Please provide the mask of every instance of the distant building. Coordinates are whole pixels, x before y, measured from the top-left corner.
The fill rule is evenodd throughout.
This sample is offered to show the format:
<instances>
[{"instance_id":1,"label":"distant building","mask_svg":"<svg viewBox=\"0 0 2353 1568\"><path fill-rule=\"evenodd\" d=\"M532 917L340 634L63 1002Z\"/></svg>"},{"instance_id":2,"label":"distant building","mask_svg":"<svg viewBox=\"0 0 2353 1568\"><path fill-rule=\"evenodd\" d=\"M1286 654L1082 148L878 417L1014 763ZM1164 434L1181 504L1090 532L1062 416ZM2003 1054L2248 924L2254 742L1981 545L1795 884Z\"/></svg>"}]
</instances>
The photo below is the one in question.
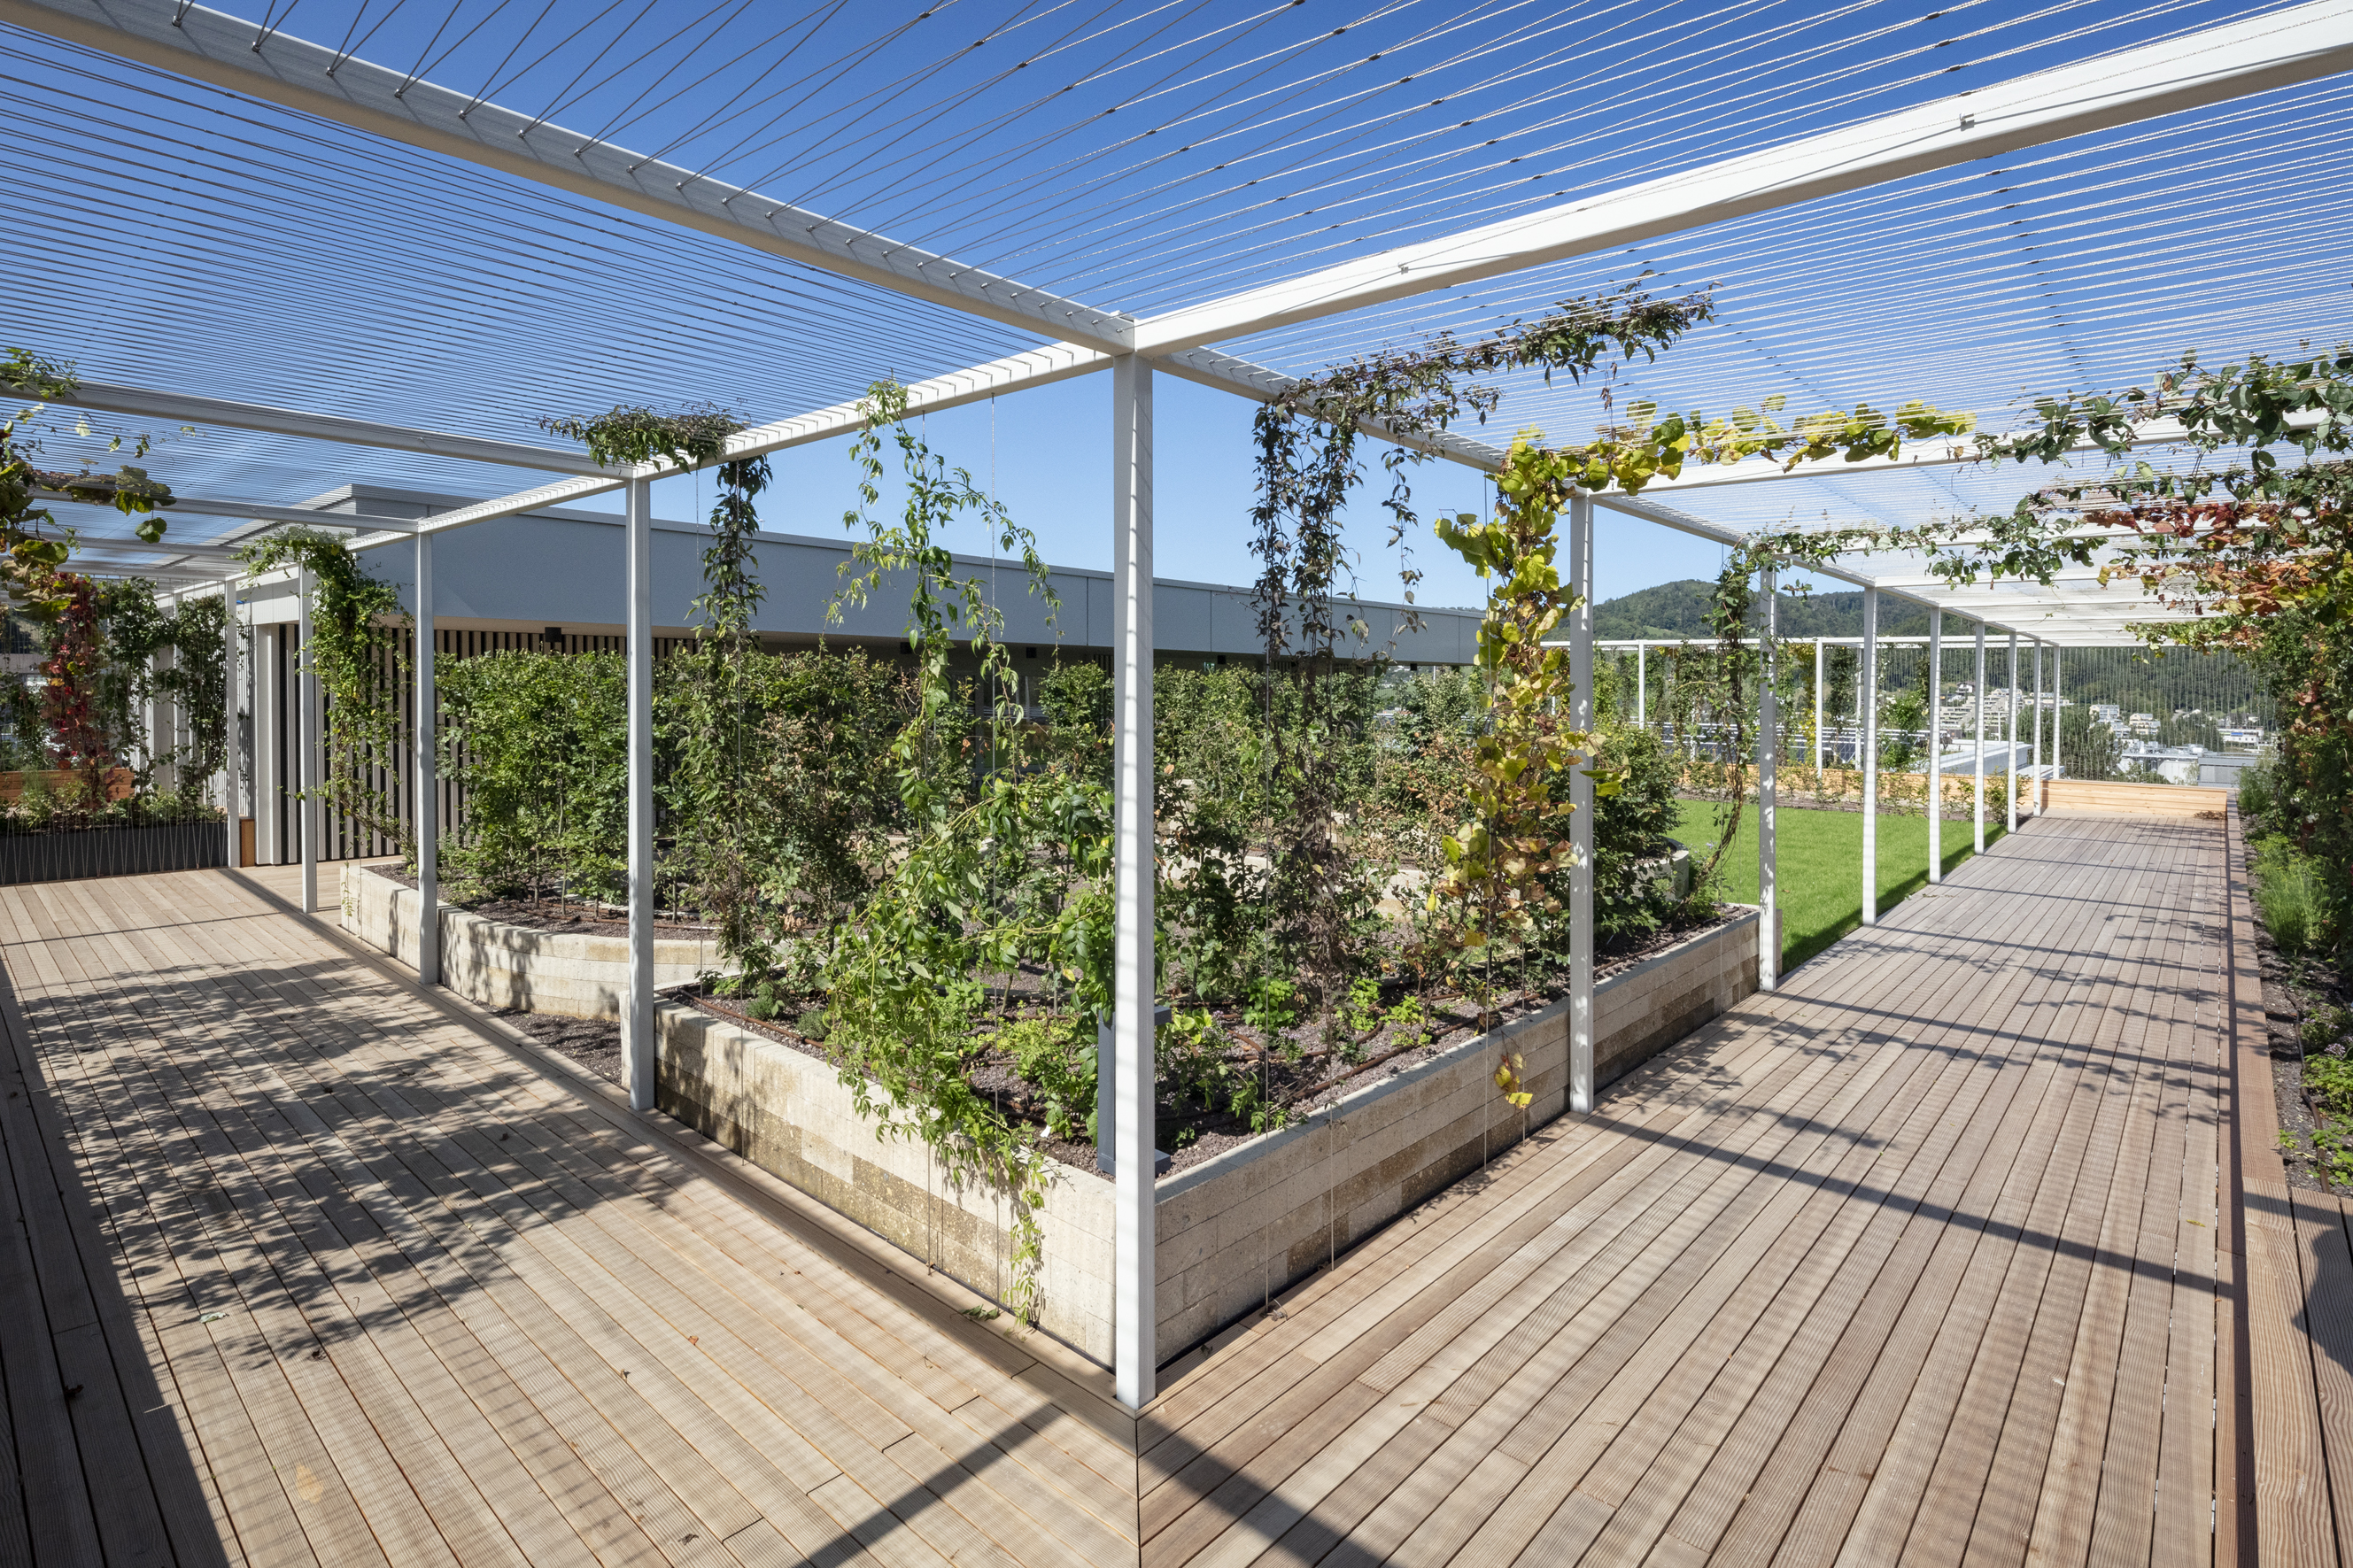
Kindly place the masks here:
<instances>
[{"instance_id":1,"label":"distant building","mask_svg":"<svg viewBox=\"0 0 2353 1568\"><path fill-rule=\"evenodd\" d=\"M2196 784L2200 782L2203 759L2208 755L2203 748L2193 745L2162 747L2136 742L2127 744L2119 761L2120 771L2178 784Z\"/></svg>"},{"instance_id":2,"label":"distant building","mask_svg":"<svg viewBox=\"0 0 2353 1568\"><path fill-rule=\"evenodd\" d=\"M2136 713L2131 715L2128 723L2129 731L2134 735L2153 740L2158 733L2159 724L2156 715L2148 713Z\"/></svg>"},{"instance_id":3,"label":"distant building","mask_svg":"<svg viewBox=\"0 0 2353 1568\"><path fill-rule=\"evenodd\" d=\"M2120 727L2121 708L2114 704L2092 704L2090 710L2095 721L2114 727Z\"/></svg>"},{"instance_id":4,"label":"distant building","mask_svg":"<svg viewBox=\"0 0 2353 1568\"><path fill-rule=\"evenodd\" d=\"M2264 731L2261 727L2242 727L2222 728L2219 731L2226 750L2232 752L2260 752L2264 741Z\"/></svg>"}]
</instances>

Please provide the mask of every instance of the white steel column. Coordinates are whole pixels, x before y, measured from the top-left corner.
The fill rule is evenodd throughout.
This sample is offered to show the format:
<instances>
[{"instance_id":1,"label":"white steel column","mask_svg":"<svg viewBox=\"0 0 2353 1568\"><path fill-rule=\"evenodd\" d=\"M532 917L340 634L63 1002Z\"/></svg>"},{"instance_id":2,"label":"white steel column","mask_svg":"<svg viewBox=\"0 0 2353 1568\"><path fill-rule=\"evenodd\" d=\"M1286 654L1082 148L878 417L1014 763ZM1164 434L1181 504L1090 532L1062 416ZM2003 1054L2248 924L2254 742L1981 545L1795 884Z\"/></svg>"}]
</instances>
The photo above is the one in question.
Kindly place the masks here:
<instances>
[{"instance_id":1,"label":"white steel column","mask_svg":"<svg viewBox=\"0 0 2353 1568\"><path fill-rule=\"evenodd\" d=\"M307 913L318 910L318 860L321 823L318 797L321 717L312 643L311 576L306 566L298 574L298 634L299 637L298 702L298 820L301 843L302 910Z\"/></svg>"},{"instance_id":2,"label":"white steel column","mask_svg":"<svg viewBox=\"0 0 2353 1568\"><path fill-rule=\"evenodd\" d=\"M627 1004L622 1037L622 1080L633 1110L650 1110L655 1107L656 1052L654 998L654 844L651 585L651 481L634 478L625 487L625 544L627 559L628 842L628 954Z\"/></svg>"},{"instance_id":3,"label":"white steel column","mask_svg":"<svg viewBox=\"0 0 2353 1568\"><path fill-rule=\"evenodd\" d=\"M1154 814L1153 373L1149 362L1133 354L1114 359L1112 405L1114 609L1114 787L1116 805L1113 1058L1114 1065L1114 1370L1116 1396L1128 1408L1142 1409L1156 1390L1155 1155L1156 1113L1155 900L1156 825Z\"/></svg>"},{"instance_id":4,"label":"white steel column","mask_svg":"<svg viewBox=\"0 0 2353 1568\"><path fill-rule=\"evenodd\" d=\"M1878 911L1876 883L1876 815L1878 794L1878 590L1866 587L1863 604L1863 643L1858 675L1858 702L1861 721L1860 759L1862 768L1862 924L1875 925Z\"/></svg>"},{"instance_id":5,"label":"white steel column","mask_svg":"<svg viewBox=\"0 0 2353 1568\"><path fill-rule=\"evenodd\" d=\"M1572 857L1570 885L1569 1110L1588 1114L1594 1109L1594 981L1593 898L1595 841L1593 782L1582 766L1570 773ZM1570 585L1577 599L1568 616L1573 728L1588 731L1593 718L1592 669L1593 501L1581 492L1572 498L1569 511Z\"/></svg>"},{"instance_id":6,"label":"white steel column","mask_svg":"<svg viewBox=\"0 0 2353 1568\"><path fill-rule=\"evenodd\" d=\"M239 681L239 630L237 583L233 578L223 581L224 617L224 735L223 796L226 838L225 866L234 868L239 866L242 837L238 801L240 773L238 710Z\"/></svg>"},{"instance_id":7,"label":"white steel column","mask_svg":"<svg viewBox=\"0 0 2353 1568\"><path fill-rule=\"evenodd\" d=\"M1982 853L1985 847L1985 761L1984 756L1986 708L1985 696L1986 668L1985 622L1976 622L1975 644L1974 707L1975 752L1973 781L1973 853Z\"/></svg>"},{"instance_id":8,"label":"white steel column","mask_svg":"<svg viewBox=\"0 0 2353 1568\"><path fill-rule=\"evenodd\" d=\"M1928 851L1927 877L1931 885L1941 882L1941 653L1943 611L1938 607L1930 608L1928 702L1929 736L1926 812L1927 822Z\"/></svg>"},{"instance_id":9,"label":"white steel column","mask_svg":"<svg viewBox=\"0 0 2353 1568\"><path fill-rule=\"evenodd\" d=\"M2009 637L2008 674L2010 691L2005 771L2006 831L2015 833L2018 823L2016 782L2017 778L2017 713L2021 692L2018 668L2018 635L2013 628Z\"/></svg>"},{"instance_id":10,"label":"white steel column","mask_svg":"<svg viewBox=\"0 0 2353 1568\"><path fill-rule=\"evenodd\" d=\"M437 735L433 533L420 531L416 536L414 635L415 662L414 784L412 813L416 832L418 913L417 977L427 987L439 984L438 879L438 806L436 750Z\"/></svg>"},{"instance_id":11,"label":"white steel column","mask_svg":"<svg viewBox=\"0 0 2353 1568\"><path fill-rule=\"evenodd\" d=\"M1770 565L1760 568L1760 596L1763 607L1760 637L1759 734L1757 742L1759 908L1758 984L1761 991L1777 989L1780 952L1777 900L1777 819L1778 695L1774 685L1778 661L1775 641L1778 629L1777 574Z\"/></svg>"},{"instance_id":12,"label":"white steel column","mask_svg":"<svg viewBox=\"0 0 2353 1568\"><path fill-rule=\"evenodd\" d=\"M2063 661L2063 650L2054 644L2052 653L2052 769L2054 777L2064 779L2063 752L2061 744L2063 701L2062 691Z\"/></svg>"},{"instance_id":13,"label":"white steel column","mask_svg":"<svg viewBox=\"0 0 2353 1568\"><path fill-rule=\"evenodd\" d=\"M1646 704L1647 689L1646 668L1646 644L1638 641L1636 648L1637 663L1637 692L1636 717L1638 729L1646 729Z\"/></svg>"},{"instance_id":14,"label":"white steel column","mask_svg":"<svg viewBox=\"0 0 2353 1568\"><path fill-rule=\"evenodd\" d=\"M1814 678L1812 696L1813 718L1811 766L1818 776L1822 767L1824 708L1823 685L1825 668L1823 640L1818 637L1814 641ZM1816 797L1818 805L1820 799L1819 776L1816 781Z\"/></svg>"},{"instance_id":15,"label":"white steel column","mask_svg":"<svg viewBox=\"0 0 2353 1568\"><path fill-rule=\"evenodd\" d=\"M2043 642L2037 637L2034 647L2034 691L2032 759L2034 776L2034 801L2033 815L2039 817L2043 813L2047 794L2046 781L2042 770L2043 765L2042 719L2044 710L2043 691Z\"/></svg>"}]
</instances>

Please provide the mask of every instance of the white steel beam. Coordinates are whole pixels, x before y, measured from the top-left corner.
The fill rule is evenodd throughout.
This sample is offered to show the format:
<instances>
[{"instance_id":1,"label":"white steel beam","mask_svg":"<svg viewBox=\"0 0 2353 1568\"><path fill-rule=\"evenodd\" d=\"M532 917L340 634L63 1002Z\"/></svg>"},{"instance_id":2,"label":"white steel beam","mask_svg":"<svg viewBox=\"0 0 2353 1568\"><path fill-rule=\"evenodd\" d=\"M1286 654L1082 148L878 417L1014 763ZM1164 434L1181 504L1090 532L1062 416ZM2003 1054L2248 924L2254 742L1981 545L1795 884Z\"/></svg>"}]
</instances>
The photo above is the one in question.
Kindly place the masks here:
<instances>
[{"instance_id":1,"label":"white steel beam","mask_svg":"<svg viewBox=\"0 0 2353 1568\"><path fill-rule=\"evenodd\" d=\"M1081 304L758 194L369 62L185 0L0 0L0 20L206 81L371 132L739 242L769 254L1060 340L1118 353L1131 348L1133 323L1115 312Z\"/></svg>"},{"instance_id":2,"label":"white steel beam","mask_svg":"<svg viewBox=\"0 0 2353 1568\"><path fill-rule=\"evenodd\" d=\"M1878 641L1879 590L1866 587L1863 598L1863 641L1857 682L1862 776L1862 924L1875 925L1878 916L1878 894L1876 886L1880 682L1881 675Z\"/></svg>"},{"instance_id":3,"label":"white steel beam","mask_svg":"<svg viewBox=\"0 0 2353 1568\"><path fill-rule=\"evenodd\" d=\"M1023 387L1046 384L1110 368L1113 360L1107 355L1059 343L907 385L909 416L965 405ZM560 480L444 512L403 527L424 531L440 531L539 510L622 489L631 477L627 470L600 470L596 476ZM862 429L866 416L856 400L744 430L729 438L720 462L752 457L828 439ZM354 549L388 542L389 536L355 539ZM646 470L655 478L676 470L666 464Z\"/></svg>"},{"instance_id":4,"label":"white steel beam","mask_svg":"<svg viewBox=\"0 0 2353 1568\"><path fill-rule=\"evenodd\" d=\"M1594 783L1587 768L1573 768L1569 775L1571 812L1570 928L1569 1110L1578 1114L1590 1114L1596 1106L1593 900L1596 849ZM1577 601L1567 616L1572 684L1572 728L1589 731L1593 719L1591 690L1593 677L1592 616L1595 536L1592 500L1580 494L1568 506L1570 585Z\"/></svg>"},{"instance_id":5,"label":"white steel beam","mask_svg":"<svg viewBox=\"0 0 2353 1568\"><path fill-rule=\"evenodd\" d=\"M333 513L280 504L174 496L170 504L157 507L159 514L174 512L245 521L290 522L404 535L416 532L419 525L417 521L368 514ZM76 493L45 489L34 491L36 499L44 502L88 506L112 513L111 501ZM124 546L154 549L183 548L163 543L149 546L142 542L121 540ZM232 547L212 545L194 547L227 550Z\"/></svg>"},{"instance_id":6,"label":"white steel beam","mask_svg":"<svg viewBox=\"0 0 2353 1568\"><path fill-rule=\"evenodd\" d=\"M2008 718L2005 725L2006 752L2004 782L2005 796L2006 831L2013 833L2017 830L2017 721L2020 693L2018 672L2019 635L2013 628L2009 635L2007 668L2009 692Z\"/></svg>"},{"instance_id":7,"label":"white steel beam","mask_svg":"<svg viewBox=\"0 0 2353 1568\"><path fill-rule=\"evenodd\" d=\"M298 576L298 635L299 638L298 703L298 769L301 902L304 913L319 910L318 876L322 816L320 809L322 715L313 634L312 576L306 566Z\"/></svg>"},{"instance_id":8,"label":"white steel beam","mask_svg":"<svg viewBox=\"0 0 2353 1568\"><path fill-rule=\"evenodd\" d=\"M1894 455L1851 462L1836 457L1789 463L1762 457L1731 464L1691 464L1676 477L1659 476L1647 483L1644 493L1695 489L1818 478L1849 478L1995 461L1983 451L1982 437L1938 437L1909 441ZM2180 421L2168 416L2136 422L2127 444L2135 447L2180 443L2189 437ZM2308 428L2327 424L2330 416L2321 412L2290 416L2290 426ZM2108 449L2090 440L2079 440L2066 448L2066 457L2087 457ZM2113 530L2084 530L2094 535Z\"/></svg>"},{"instance_id":9,"label":"white steel beam","mask_svg":"<svg viewBox=\"0 0 2353 1568\"><path fill-rule=\"evenodd\" d=\"M1149 354L1224 341L1579 256L1620 249L1658 237L2332 74L2353 68L2353 0L2316 1L2028 76L1436 240L1399 247L1139 323L1134 346Z\"/></svg>"},{"instance_id":10,"label":"white steel beam","mask_svg":"<svg viewBox=\"0 0 2353 1568\"><path fill-rule=\"evenodd\" d=\"M653 700L651 594L651 500L649 481L632 480L627 493L627 600L626 679L628 708L627 817L628 978L622 1043L622 1079L632 1110L643 1111L655 1109L657 1055L654 986L655 803L653 797Z\"/></svg>"},{"instance_id":11,"label":"white steel beam","mask_svg":"<svg viewBox=\"0 0 2353 1568\"><path fill-rule=\"evenodd\" d=\"M238 717L240 628L237 584L234 579L224 579L222 585L224 606L224 715L223 802L227 839L224 865L232 868L239 867L242 833L238 806L240 754Z\"/></svg>"},{"instance_id":12,"label":"white steel beam","mask_svg":"<svg viewBox=\"0 0 2353 1568\"><path fill-rule=\"evenodd\" d=\"M399 450L524 469L584 474L602 471L584 454L559 448L398 426L376 422L97 382L80 382L72 393L48 399L55 404L161 420L171 424L230 427L360 446ZM0 0L0 16L11 20L23 0Z\"/></svg>"},{"instance_id":13,"label":"white steel beam","mask_svg":"<svg viewBox=\"0 0 2353 1568\"><path fill-rule=\"evenodd\" d=\"M413 772L412 817L416 834L418 956L417 969L419 984L429 988L440 984L438 858L439 823L437 749L438 734L434 561L432 534L421 533L415 536Z\"/></svg>"},{"instance_id":14,"label":"white steel beam","mask_svg":"<svg viewBox=\"0 0 2353 1568\"><path fill-rule=\"evenodd\" d=\"M1985 848L1985 750L1986 706L1985 698L1986 667L1985 622L1979 621L1975 627L1974 657L1975 662L1972 696L1975 719L1973 794L1973 853L1982 854Z\"/></svg>"},{"instance_id":15,"label":"white steel beam","mask_svg":"<svg viewBox=\"0 0 2353 1568\"><path fill-rule=\"evenodd\" d=\"M1928 648L1927 721L1929 731L1926 763L1927 786L1926 807L1928 844L1927 880L1932 886L1941 882L1942 765L1943 745L1941 729L1942 699L1943 611L1931 609Z\"/></svg>"},{"instance_id":16,"label":"white steel beam","mask_svg":"<svg viewBox=\"0 0 2353 1568\"><path fill-rule=\"evenodd\" d=\"M1778 704L1775 688L1778 626L1778 591L1776 572L1769 563L1759 571L1763 621L1760 641L1759 726L1757 757L1758 774L1758 862L1759 879L1758 987L1768 992L1778 988L1780 951L1777 901L1777 780Z\"/></svg>"},{"instance_id":17,"label":"white steel beam","mask_svg":"<svg viewBox=\"0 0 2353 1568\"><path fill-rule=\"evenodd\" d=\"M1113 1111L1114 1254L1113 1358L1116 1396L1138 1412L1155 1397L1156 1373L1156 1112L1155 911L1156 867L1154 747L1154 410L1152 365L1132 354L1115 364L1112 397L1115 838L1114 854Z\"/></svg>"}]
</instances>

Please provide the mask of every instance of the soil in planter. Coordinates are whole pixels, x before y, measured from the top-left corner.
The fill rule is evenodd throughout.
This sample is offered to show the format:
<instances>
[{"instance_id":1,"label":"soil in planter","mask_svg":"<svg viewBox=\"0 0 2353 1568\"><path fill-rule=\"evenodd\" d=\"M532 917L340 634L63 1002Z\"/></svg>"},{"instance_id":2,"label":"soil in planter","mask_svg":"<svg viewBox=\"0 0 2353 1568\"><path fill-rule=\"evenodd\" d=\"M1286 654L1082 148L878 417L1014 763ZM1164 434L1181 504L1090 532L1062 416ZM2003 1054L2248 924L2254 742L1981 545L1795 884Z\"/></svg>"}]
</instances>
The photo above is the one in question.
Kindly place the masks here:
<instances>
[{"instance_id":1,"label":"soil in planter","mask_svg":"<svg viewBox=\"0 0 2353 1568\"><path fill-rule=\"evenodd\" d=\"M1282 1126L1297 1124L1378 1078L1398 1076L1482 1032L1472 1006L1462 998L1434 999L1425 1026L1410 1034L1388 1022L1350 1036L1336 1054L1319 1038L1315 1020L1303 1020L1275 1040L1263 1040L1235 1007L1210 1009L1228 1047L1224 1078L1213 1100L1164 1081L1157 1121L1157 1147L1170 1153L1172 1175ZM819 996L785 999L773 1020L751 1019L739 998L710 994L690 985L672 994L708 1013L819 1060L831 1060L822 1043L803 1036L791 1021L822 1006ZM1044 1132L1047 1108L1039 1088L1018 1076L1009 1054L990 1050L976 1055L967 1080L1011 1120ZM1719 907L1715 919L1695 926L1657 931L1596 956L1596 981L1630 968L1671 947L1719 929L1740 912ZM1494 1022L1508 1022L1543 1009L1567 994L1566 975L1545 974L1496 998ZM1036 1004L1045 977L1035 970L1018 974L1001 993L1008 1020L1048 1016ZM1254 1078L1262 1102L1282 1108L1281 1119L1261 1128L1231 1109L1236 1089ZM1093 1172L1097 1159L1092 1143L1046 1139L1048 1152L1067 1165Z\"/></svg>"},{"instance_id":2,"label":"soil in planter","mask_svg":"<svg viewBox=\"0 0 2353 1568\"><path fill-rule=\"evenodd\" d=\"M481 917L518 928L552 932L612 936L628 935L627 915L616 915L609 905L586 900L550 898L542 900L500 899L450 906ZM655 934L665 939L708 940L716 929L706 924L657 920ZM368 869L414 891L417 884L416 875L395 865L376 865Z\"/></svg>"},{"instance_id":3,"label":"soil in planter","mask_svg":"<svg viewBox=\"0 0 2353 1568\"><path fill-rule=\"evenodd\" d=\"M617 1084L621 1081L621 1030L617 1020L593 1020L550 1014L533 1014L516 1009L500 1008L491 1011L527 1033L539 1045L566 1058L611 1082Z\"/></svg>"}]
</instances>

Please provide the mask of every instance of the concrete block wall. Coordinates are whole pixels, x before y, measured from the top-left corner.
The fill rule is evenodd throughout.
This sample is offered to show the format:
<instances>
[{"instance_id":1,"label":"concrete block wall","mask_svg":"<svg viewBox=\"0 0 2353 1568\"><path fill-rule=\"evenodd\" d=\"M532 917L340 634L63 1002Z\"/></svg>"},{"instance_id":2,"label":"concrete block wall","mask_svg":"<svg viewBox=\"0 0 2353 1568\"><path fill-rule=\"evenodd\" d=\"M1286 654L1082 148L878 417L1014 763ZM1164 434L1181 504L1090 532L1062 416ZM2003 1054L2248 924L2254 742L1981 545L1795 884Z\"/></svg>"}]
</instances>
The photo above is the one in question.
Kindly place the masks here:
<instances>
[{"instance_id":1,"label":"concrete block wall","mask_svg":"<svg viewBox=\"0 0 2353 1568\"><path fill-rule=\"evenodd\" d=\"M983 1180L955 1185L926 1143L911 1139L881 1137L830 1065L730 1022L675 1002L658 1005L658 1108L987 1297L1003 1302L1011 1285L1014 1214L1009 1195ZM1045 1202L1040 1213L1039 1327L1103 1364L1112 1361L1113 1213L1112 1184L1095 1174L1050 1162Z\"/></svg>"},{"instance_id":2,"label":"concrete block wall","mask_svg":"<svg viewBox=\"0 0 2353 1568\"><path fill-rule=\"evenodd\" d=\"M1249 1311L1412 1206L1476 1170L1492 1155L1567 1110L1567 1003L1564 1001L1349 1095L1333 1108L1280 1133L1240 1146L1159 1184L1156 1247L1157 1337L1164 1360ZM1756 991L1758 918L1754 911L1596 984L1596 1083L1607 1085ZM1504 1100L1493 1078L1505 1052L1521 1054L1532 1104L1519 1110Z\"/></svg>"},{"instance_id":3,"label":"concrete block wall","mask_svg":"<svg viewBox=\"0 0 2353 1568\"><path fill-rule=\"evenodd\" d=\"M512 926L445 906L440 912L441 984L485 1005L586 1018L619 1019L628 985L626 937L538 931ZM414 968L417 962L418 898L417 891L357 863L344 862L342 870L341 906L343 929ZM702 973L724 969L714 941L662 938L655 942L655 983L658 988L685 984Z\"/></svg>"},{"instance_id":4,"label":"concrete block wall","mask_svg":"<svg viewBox=\"0 0 2353 1568\"><path fill-rule=\"evenodd\" d=\"M1485 1160L1567 1109L1567 1034L1566 1001L1348 1095L1334 1109L1159 1183L1157 1196L1157 1352L1163 1361L1248 1311L1409 1208L1478 1169ZM659 1107L982 1294L1001 1301L1010 1279L1011 1217L1006 1196L985 1184L951 1185L923 1143L878 1138L829 1065L681 1004L659 1010ZM1757 919L1753 912L1597 984L1596 1083L1612 1081L1755 991ZM1112 1353L1113 1211L1111 1184L1093 1173L1055 1165L1042 1216L1041 1328L1106 1365ZM1521 1052L1534 1101L1523 1111L1504 1103L1492 1079L1501 1052Z\"/></svg>"}]
</instances>

